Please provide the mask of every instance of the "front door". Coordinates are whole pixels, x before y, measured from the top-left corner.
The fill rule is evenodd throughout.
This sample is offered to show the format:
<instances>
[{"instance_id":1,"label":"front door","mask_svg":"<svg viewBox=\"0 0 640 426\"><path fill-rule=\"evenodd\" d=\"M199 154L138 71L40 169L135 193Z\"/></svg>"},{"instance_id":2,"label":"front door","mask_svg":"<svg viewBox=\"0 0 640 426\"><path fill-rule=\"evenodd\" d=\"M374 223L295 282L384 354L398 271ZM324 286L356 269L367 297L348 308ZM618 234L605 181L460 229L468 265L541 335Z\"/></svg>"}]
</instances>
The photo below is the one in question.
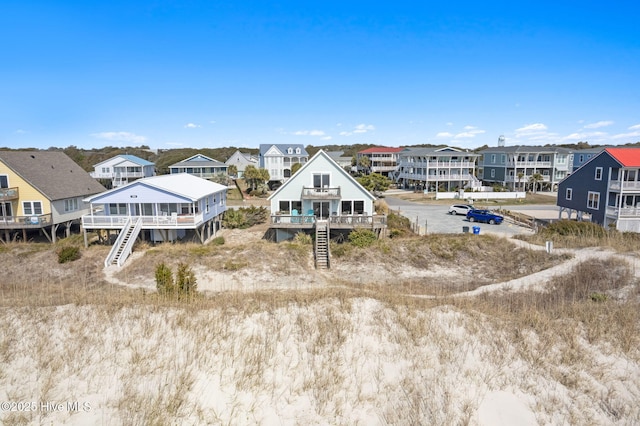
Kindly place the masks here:
<instances>
[{"instance_id":1,"label":"front door","mask_svg":"<svg viewBox=\"0 0 640 426\"><path fill-rule=\"evenodd\" d=\"M315 217L321 219L326 219L329 217L330 213L330 202L322 201L321 202L317 201L313 203L313 208Z\"/></svg>"}]
</instances>

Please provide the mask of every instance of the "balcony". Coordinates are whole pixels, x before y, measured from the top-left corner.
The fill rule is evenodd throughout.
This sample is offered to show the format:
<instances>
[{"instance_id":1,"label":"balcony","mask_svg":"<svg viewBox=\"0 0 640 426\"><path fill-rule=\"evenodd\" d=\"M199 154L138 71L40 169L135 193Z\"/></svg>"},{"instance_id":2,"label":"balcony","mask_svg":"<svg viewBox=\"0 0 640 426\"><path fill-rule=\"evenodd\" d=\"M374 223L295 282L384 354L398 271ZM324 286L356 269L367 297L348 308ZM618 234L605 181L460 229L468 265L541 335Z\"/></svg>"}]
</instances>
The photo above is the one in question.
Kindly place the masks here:
<instances>
[{"instance_id":1,"label":"balcony","mask_svg":"<svg viewBox=\"0 0 640 426\"><path fill-rule=\"evenodd\" d=\"M6 201L17 200L19 197L19 190L16 186L12 188L0 188L0 202Z\"/></svg>"},{"instance_id":2,"label":"balcony","mask_svg":"<svg viewBox=\"0 0 640 426\"><path fill-rule=\"evenodd\" d=\"M613 218L640 218L640 207L624 207L620 208L613 206L607 206L606 211L606 216Z\"/></svg>"},{"instance_id":3,"label":"balcony","mask_svg":"<svg viewBox=\"0 0 640 426\"><path fill-rule=\"evenodd\" d=\"M516 167L527 168L549 168L553 165L551 161L507 161L506 166L510 168Z\"/></svg>"},{"instance_id":4,"label":"balcony","mask_svg":"<svg viewBox=\"0 0 640 426\"><path fill-rule=\"evenodd\" d=\"M312 187L303 187L301 197L301 199L306 200L337 200L341 199L341 192L340 187L331 188L329 187L320 188Z\"/></svg>"},{"instance_id":5,"label":"balcony","mask_svg":"<svg viewBox=\"0 0 640 426\"><path fill-rule=\"evenodd\" d=\"M377 229L386 228L387 224L386 219L386 215L374 215L360 214L346 215L333 215L328 219L329 225L331 229L351 229L364 227L368 228ZM313 215L271 215L270 219L270 228L277 228L311 229L315 227L316 217Z\"/></svg>"},{"instance_id":6,"label":"balcony","mask_svg":"<svg viewBox=\"0 0 640 426\"><path fill-rule=\"evenodd\" d=\"M142 218L142 229L169 229L173 228L180 229L191 229L195 228L203 223L203 214L174 214L169 215L137 216L132 218ZM130 217L125 215L97 215L86 215L82 217L82 226L86 229L121 229Z\"/></svg>"},{"instance_id":7,"label":"balcony","mask_svg":"<svg viewBox=\"0 0 640 426\"><path fill-rule=\"evenodd\" d=\"M633 192L640 191L640 181L612 181L609 186L609 189L613 191L618 191Z\"/></svg>"},{"instance_id":8,"label":"balcony","mask_svg":"<svg viewBox=\"0 0 640 426\"><path fill-rule=\"evenodd\" d=\"M0 229L34 229L43 228L52 224L52 214L45 214L43 215L21 216L0 216Z\"/></svg>"}]
</instances>

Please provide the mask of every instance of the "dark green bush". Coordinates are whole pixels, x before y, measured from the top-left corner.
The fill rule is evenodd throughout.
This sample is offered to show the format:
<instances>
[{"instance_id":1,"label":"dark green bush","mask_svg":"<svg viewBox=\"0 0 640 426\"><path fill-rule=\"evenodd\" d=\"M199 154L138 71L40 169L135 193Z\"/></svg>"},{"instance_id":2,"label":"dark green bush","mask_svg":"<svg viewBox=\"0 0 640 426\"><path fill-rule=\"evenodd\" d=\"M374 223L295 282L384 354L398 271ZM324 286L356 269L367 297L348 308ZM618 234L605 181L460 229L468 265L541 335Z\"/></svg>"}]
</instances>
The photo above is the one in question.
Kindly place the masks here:
<instances>
[{"instance_id":1,"label":"dark green bush","mask_svg":"<svg viewBox=\"0 0 640 426\"><path fill-rule=\"evenodd\" d=\"M374 244L377 239L377 235L372 231L368 229L355 229L350 232L348 239L351 244L357 247L363 248L368 247Z\"/></svg>"},{"instance_id":2,"label":"dark green bush","mask_svg":"<svg viewBox=\"0 0 640 426\"><path fill-rule=\"evenodd\" d=\"M156 285L158 292L166 295L175 293L175 289L172 271L165 263L161 263L156 266L155 277Z\"/></svg>"},{"instance_id":3,"label":"dark green bush","mask_svg":"<svg viewBox=\"0 0 640 426\"><path fill-rule=\"evenodd\" d=\"M80 258L80 249L75 246L64 246L57 250L58 259L58 263L62 264L69 262L74 261Z\"/></svg>"}]
</instances>

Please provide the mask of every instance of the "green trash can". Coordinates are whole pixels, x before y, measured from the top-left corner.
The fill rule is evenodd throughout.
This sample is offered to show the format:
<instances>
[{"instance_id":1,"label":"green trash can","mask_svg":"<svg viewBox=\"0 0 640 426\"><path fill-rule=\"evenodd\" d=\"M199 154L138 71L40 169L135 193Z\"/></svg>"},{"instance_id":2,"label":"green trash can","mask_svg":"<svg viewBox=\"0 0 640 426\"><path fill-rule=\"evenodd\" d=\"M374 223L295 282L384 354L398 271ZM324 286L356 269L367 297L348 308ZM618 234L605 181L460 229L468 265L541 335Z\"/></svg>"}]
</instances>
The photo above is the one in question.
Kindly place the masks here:
<instances>
[{"instance_id":1,"label":"green trash can","mask_svg":"<svg viewBox=\"0 0 640 426\"><path fill-rule=\"evenodd\" d=\"M480 227L478 226L473 226L473 234L477 235L480 234Z\"/></svg>"}]
</instances>

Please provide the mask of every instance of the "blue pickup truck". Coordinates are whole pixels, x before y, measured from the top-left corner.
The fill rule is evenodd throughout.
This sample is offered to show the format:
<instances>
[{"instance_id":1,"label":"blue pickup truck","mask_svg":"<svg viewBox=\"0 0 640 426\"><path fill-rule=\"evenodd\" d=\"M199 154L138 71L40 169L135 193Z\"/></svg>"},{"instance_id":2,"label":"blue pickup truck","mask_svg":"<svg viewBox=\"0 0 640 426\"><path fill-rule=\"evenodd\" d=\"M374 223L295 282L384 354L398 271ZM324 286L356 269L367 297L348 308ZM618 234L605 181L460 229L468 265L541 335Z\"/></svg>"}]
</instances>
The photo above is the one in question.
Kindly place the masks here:
<instances>
[{"instance_id":1,"label":"blue pickup truck","mask_svg":"<svg viewBox=\"0 0 640 426\"><path fill-rule=\"evenodd\" d=\"M466 217L470 222L486 222L490 224L501 224L504 220L503 216L493 213L490 210L474 209L467 212Z\"/></svg>"}]
</instances>

